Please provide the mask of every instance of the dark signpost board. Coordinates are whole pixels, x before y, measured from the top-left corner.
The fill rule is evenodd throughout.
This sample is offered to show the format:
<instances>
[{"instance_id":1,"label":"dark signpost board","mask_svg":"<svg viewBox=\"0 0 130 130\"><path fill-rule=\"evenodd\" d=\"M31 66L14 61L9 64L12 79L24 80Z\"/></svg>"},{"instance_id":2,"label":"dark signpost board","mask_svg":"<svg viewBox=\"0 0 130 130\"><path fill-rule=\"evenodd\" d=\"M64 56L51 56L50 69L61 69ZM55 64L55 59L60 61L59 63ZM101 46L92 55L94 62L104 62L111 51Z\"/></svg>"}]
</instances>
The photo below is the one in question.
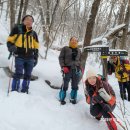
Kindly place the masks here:
<instances>
[{"instance_id":1,"label":"dark signpost board","mask_svg":"<svg viewBox=\"0 0 130 130\"><path fill-rule=\"evenodd\" d=\"M110 56L128 56L128 52L125 50L121 50L111 49L110 50L108 46L96 45L92 45L94 46L88 46L84 48L84 51L91 52L100 52L101 54L103 69L103 76L107 78L107 57Z\"/></svg>"}]
</instances>

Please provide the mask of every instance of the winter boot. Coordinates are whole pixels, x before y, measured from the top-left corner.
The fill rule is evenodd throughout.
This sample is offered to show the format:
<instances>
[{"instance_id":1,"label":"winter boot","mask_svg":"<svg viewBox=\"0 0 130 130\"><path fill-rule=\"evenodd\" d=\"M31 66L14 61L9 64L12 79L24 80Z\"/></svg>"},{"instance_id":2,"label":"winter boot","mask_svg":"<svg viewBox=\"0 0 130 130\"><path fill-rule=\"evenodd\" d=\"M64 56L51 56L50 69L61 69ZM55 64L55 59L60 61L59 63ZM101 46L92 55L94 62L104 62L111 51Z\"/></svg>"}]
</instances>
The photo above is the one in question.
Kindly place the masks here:
<instances>
[{"instance_id":1,"label":"winter boot","mask_svg":"<svg viewBox=\"0 0 130 130\"><path fill-rule=\"evenodd\" d=\"M66 91L62 90L60 90L59 94L59 98L62 106L63 105L67 103L64 101L66 96Z\"/></svg>"},{"instance_id":2,"label":"winter boot","mask_svg":"<svg viewBox=\"0 0 130 130\"><path fill-rule=\"evenodd\" d=\"M102 113L100 113L94 118L97 119L99 121L100 121L102 117Z\"/></svg>"},{"instance_id":3,"label":"winter boot","mask_svg":"<svg viewBox=\"0 0 130 130\"><path fill-rule=\"evenodd\" d=\"M10 91L19 91L20 81L20 79L13 79L12 84L12 90Z\"/></svg>"},{"instance_id":4,"label":"winter boot","mask_svg":"<svg viewBox=\"0 0 130 130\"><path fill-rule=\"evenodd\" d=\"M76 104L77 102L77 90L71 90L70 96L71 98L70 97L70 101L72 104Z\"/></svg>"},{"instance_id":5,"label":"winter boot","mask_svg":"<svg viewBox=\"0 0 130 130\"><path fill-rule=\"evenodd\" d=\"M123 100L127 100L126 93L122 93L120 94L122 99Z\"/></svg>"},{"instance_id":6,"label":"winter boot","mask_svg":"<svg viewBox=\"0 0 130 130\"><path fill-rule=\"evenodd\" d=\"M29 85L30 81L28 80L23 80L22 87L22 88L21 92L24 93L26 92L28 94Z\"/></svg>"}]
</instances>

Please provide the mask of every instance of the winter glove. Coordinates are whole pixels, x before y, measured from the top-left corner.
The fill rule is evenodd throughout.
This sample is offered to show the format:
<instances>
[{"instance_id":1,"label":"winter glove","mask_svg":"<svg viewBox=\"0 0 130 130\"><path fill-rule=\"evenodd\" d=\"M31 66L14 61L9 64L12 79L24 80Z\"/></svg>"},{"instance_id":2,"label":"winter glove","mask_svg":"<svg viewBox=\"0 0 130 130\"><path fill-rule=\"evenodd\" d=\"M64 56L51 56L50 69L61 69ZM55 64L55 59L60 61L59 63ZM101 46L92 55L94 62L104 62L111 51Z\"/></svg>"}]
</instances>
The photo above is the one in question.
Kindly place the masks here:
<instances>
[{"instance_id":1,"label":"winter glove","mask_svg":"<svg viewBox=\"0 0 130 130\"><path fill-rule=\"evenodd\" d=\"M109 102L111 98L111 97L106 91L104 88L100 88L98 91L99 95L107 102Z\"/></svg>"},{"instance_id":2,"label":"winter glove","mask_svg":"<svg viewBox=\"0 0 130 130\"><path fill-rule=\"evenodd\" d=\"M10 45L12 46L8 47L9 52L13 53L11 52L15 53L17 51L17 47L14 45Z\"/></svg>"},{"instance_id":3,"label":"winter glove","mask_svg":"<svg viewBox=\"0 0 130 130\"><path fill-rule=\"evenodd\" d=\"M107 104L103 103L101 104L100 104L105 112L108 113L108 112L112 112L112 110L110 106Z\"/></svg>"},{"instance_id":4,"label":"winter glove","mask_svg":"<svg viewBox=\"0 0 130 130\"><path fill-rule=\"evenodd\" d=\"M94 93L94 88L92 87L90 87L88 91L89 96L92 97Z\"/></svg>"},{"instance_id":5,"label":"winter glove","mask_svg":"<svg viewBox=\"0 0 130 130\"><path fill-rule=\"evenodd\" d=\"M34 57L34 67L37 65L38 61L38 57Z\"/></svg>"},{"instance_id":6,"label":"winter glove","mask_svg":"<svg viewBox=\"0 0 130 130\"><path fill-rule=\"evenodd\" d=\"M122 76L124 72L122 71L124 70L119 70L117 73Z\"/></svg>"},{"instance_id":7,"label":"winter glove","mask_svg":"<svg viewBox=\"0 0 130 130\"><path fill-rule=\"evenodd\" d=\"M97 104L102 104L103 102L103 100L101 96L99 95L92 97L92 103L96 104L99 103Z\"/></svg>"},{"instance_id":8,"label":"winter glove","mask_svg":"<svg viewBox=\"0 0 130 130\"><path fill-rule=\"evenodd\" d=\"M62 69L65 74L68 73L70 72L68 71L70 71L68 67L63 67L63 69Z\"/></svg>"}]
</instances>

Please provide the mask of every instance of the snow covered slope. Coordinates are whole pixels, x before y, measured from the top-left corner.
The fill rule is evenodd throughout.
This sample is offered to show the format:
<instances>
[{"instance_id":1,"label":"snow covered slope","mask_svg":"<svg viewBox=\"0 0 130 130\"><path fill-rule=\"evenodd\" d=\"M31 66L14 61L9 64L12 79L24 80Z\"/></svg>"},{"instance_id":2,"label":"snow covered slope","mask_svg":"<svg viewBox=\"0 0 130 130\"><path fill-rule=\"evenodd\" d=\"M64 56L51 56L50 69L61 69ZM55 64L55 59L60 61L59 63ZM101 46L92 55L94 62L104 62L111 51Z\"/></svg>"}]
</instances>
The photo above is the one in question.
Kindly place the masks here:
<instances>
[{"instance_id":1,"label":"snow covered slope","mask_svg":"<svg viewBox=\"0 0 130 130\"><path fill-rule=\"evenodd\" d=\"M91 116L89 112L89 106L90 105L86 104L84 94L82 81L79 86L79 93L80 101L75 105L69 103L69 99L67 99L67 104L63 106L62 107L57 99L59 90L55 90L50 88L44 81L45 79L49 79L52 83L58 86L60 86L62 82L62 77L58 61L58 57L59 53L51 50L50 52L49 50L48 60L40 59L38 64L34 69L33 74L39 76L39 79L31 82L29 91L31 92L28 95L26 94L14 92L10 92L8 97L7 95L7 91L9 86L9 76L8 78L1 67L0 70L0 130L98 130L96 129L104 130L108 130L104 121L100 121L100 122L96 120L92 117ZM12 57L9 62L8 58L8 54L9 54L7 50L6 45L2 45L1 47L0 45L0 66L10 66L12 62ZM109 80L117 94L118 102L121 101L119 94L119 91L116 79L115 80L114 76L109 78ZM122 118L121 113L118 107L117 106L114 112L117 115ZM130 103L129 104L126 100L126 106L129 110L130 107ZM126 115L129 119L130 114L127 110ZM90 61L86 64L90 65L88 64L93 61ZM68 93L69 95L70 90L69 88Z\"/></svg>"}]
</instances>

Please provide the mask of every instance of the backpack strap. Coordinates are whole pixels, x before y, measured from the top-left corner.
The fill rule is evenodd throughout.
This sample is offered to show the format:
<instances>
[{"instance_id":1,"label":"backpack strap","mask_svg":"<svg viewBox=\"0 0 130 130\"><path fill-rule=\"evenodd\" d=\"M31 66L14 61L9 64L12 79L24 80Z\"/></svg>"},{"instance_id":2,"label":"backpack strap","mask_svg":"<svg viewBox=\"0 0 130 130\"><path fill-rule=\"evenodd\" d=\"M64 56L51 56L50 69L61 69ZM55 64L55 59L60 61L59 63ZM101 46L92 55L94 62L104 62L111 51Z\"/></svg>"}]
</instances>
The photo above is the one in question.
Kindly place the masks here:
<instances>
[{"instance_id":1,"label":"backpack strap","mask_svg":"<svg viewBox=\"0 0 130 130\"><path fill-rule=\"evenodd\" d=\"M18 24L17 27L18 25L18 33L16 38L15 41L15 43L21 34L22 34L22 47L24 44L24 36L22 26L22 24Z\"/></svg>"}]
</instances>

